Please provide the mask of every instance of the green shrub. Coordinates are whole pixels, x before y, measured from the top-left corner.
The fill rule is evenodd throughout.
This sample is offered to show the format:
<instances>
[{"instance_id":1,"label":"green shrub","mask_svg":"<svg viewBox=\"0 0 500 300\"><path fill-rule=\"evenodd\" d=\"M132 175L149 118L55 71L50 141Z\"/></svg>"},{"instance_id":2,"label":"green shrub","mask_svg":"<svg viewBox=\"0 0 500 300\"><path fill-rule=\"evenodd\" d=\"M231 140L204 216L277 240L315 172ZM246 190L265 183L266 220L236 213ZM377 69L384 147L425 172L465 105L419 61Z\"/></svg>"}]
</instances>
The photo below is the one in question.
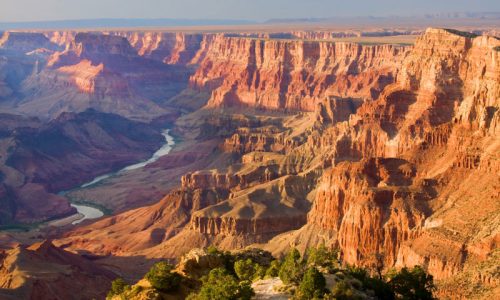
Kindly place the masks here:
<instances>
[{"instance_id":1,"label":"green shrub","mask_svg":"<svg viewBox=\"0 0 500 300\"><path fill-rule=\"evenodd\" d=\"M298 292L298 299L316 299L323 298L324 292L325 294L325 289L326 281L323 275L314 267L310 267L305 273L299 287Z\"/></svg>"},{"instance_id":2,"label":"green shrub","mask_svg":"<svg viewBox=\"0 0 500 300\"><path fill-rule=\"evenodd\" d=\"M159 262L152 267L145 277L151 284L154 288L162 292L166 292L175 291L179 287L182 277L178 273L172 272L173 266L166 262Z\"/></svg>"},{"instance_id":3,"label":"green shrub","mask_svg":"<svg viewBox=\"0 0 500 300\"><path fill-rule=\"evenodd\" d=\"M217 268L210 271L208 275L202 278L202 286L198 294L191 294L187 299L196 300L231 300L236 299L249 300L254 294L254 292L250 285L250 281L243 281L239 283L234 276L232 276L225 268Z\"/></svg>"},{"instance_id":4,"label":"green shrub","mask_svg":"<svg viewBox=\"0 0 500 300\"><path fill-rule=\"evenodd\" d=\"M275 261L272 261L269 267L266 271L265 276L270 277L275 277L279 276L279 273L281 265L279 261L277 260L273 260Z\"/></svg>"},{"instance_id":5,"label":"green shrub","mask_svg":"<svg viewBox=\"0 0 500 300\"><path fill-rule=\"evenodd\" d=\"M252 260L248 258L248 259L244 260L240 260L236 261L234 265L234 269L236 274L240 280L251 280L254 278L256 271L255 266Z\"/></svg>"},{"instance_id":6,"label":"green shrub","mask_svg":"<svg viewBox=\"0 0 500 300\"><path fill-rule=\"evenodd\" d=\"M237 299L246 300L248 300L252 298L255 294L255 293L252 287L251 286L251 282L249 281L243 281L239 283L239 292L237 296Z\"/></svg>"},{"instance_id":7,"label":"green shrub","mask_svg":"<svg viewBox=\"0 0 500 300\"><path fill-rule=\"evenodd\" d=\"M207 249L207 253L213 255L217 255L222 253L222 252L218 250L218 248L212 245L210 245Z\"/></svg>"},{"instance_id":8,"label":"green shrub","mask_svg":"<svg viewBox=\"0 0 500 300\"><path fill-rule=\"evenodd\" d=\"M116 278L112 283L111 289L108 293L107 298L111 298L116 295L119 295L123 293L127 290L131 288L130 287L122 278Z\"/></svg>"},{"instance_id":9,"label":"green shrub","mask_svg":"<svg viewBox=\"0 0 500 300\"><path fill-rule=\"evenodd\" d=\"M254 280L263 279L266 275L266 271L267 271L265 267L258 264L256 264L254 265L255 269L255 273L253 277Z\"/></svg>"},{"instance_id":10,"label":"green shrub","mask_svg":"<svg viewBox=\"0 0 500 300\"><path fill-rule=\"evenodd\" d=\"M450 33L464 37L469 38L475 38L479 36L479 35L473 33L460 31L458 30L446 28L443 30L445 30Z\"/></svg>"},{"instance_id":11,"label":"green shrub","mask_svg":"<svg viewBox=\"0 0 500 300\"><path fill-rule=\"evenodd\" d=\"M301 259L300 252L296 249L292 249L287 255L283 263L280 268L279 275L280 279L286 284L291 284L293 283L298 284L302 279L304 271L304 265Z\"/></svg>"},{"instance_id":12,"label":"green shrub","mask_svg":"<svg viewBox=\"0 0 500 300\"><path fill-rule=\"evenodd\" d=\"M355 297L354 292L349 284L345 281L338 281L334 287L331 292L331 297L332 299L341 300L350 300L357 299L357 297Z\"/></svg>"},{"instance_id":13,"label":"green shrub","mask_svg":"<svg viewBox=\"0 0 500 300\"><path fill-rule=\"evenodd\" d=\"M328 249L324 244L316 248L312 248L308 249L307 254L307 266L314 266L326 268L331 269L338 267L338 263L337 259L339 251L338 249Z\"/></svg>"},{"instance_id":14,"label":"green shrub","mask_svg":"<svg viewBox=\"0 0 500 300\"><path fill-rule=\"evenodd\" d=\"M395 293L397 299L420 300L430 300L434 299L433 295L433 291L435 288L432 275L427 274L423 268L419 266L416 266L412 269L404 268L397 272L388 275L389 280L388 283L389 285Z\"/></svg>"},{"instance_id":15,"label":"green shrub","mask_svg":"<svg viewBox=\"0 0 500 300\"><path fill-rule=\"evenodd\" d=\"M390 300L394 299L395 295L388 283L382 279L375 277L371 277L367 271L368 270L358 267L348 266L346 271L349 275L358 280L362 283L362 290L372 290L379 299L383 299Z\"/></svg>"}]
</instances>

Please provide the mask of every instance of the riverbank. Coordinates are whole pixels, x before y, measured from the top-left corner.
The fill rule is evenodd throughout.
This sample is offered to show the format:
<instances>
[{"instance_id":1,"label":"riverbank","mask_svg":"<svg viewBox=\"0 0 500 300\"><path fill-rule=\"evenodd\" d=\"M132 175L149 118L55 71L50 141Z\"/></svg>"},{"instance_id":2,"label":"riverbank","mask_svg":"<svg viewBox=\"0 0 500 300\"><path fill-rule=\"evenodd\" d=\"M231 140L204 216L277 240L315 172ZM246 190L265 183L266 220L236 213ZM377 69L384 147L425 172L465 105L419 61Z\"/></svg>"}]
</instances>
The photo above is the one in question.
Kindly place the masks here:
<instances>
[{"instance_id":1,"label":"riverbank","mask_svg":"<svg viewBox=\"0 0 500 300\"><path fill-rule=\"evenodd\" d=\"M132 164L123 168L118 171L113 172L99 176L75 189L61 192L60 195L65 196L71 202L71 206L76 208L78 213L72 216L50 222L52 224L57 224L54 226L63 226L71 224L75 225L84 221L85 220L98 219L105 215L108 215L112 212L104 206L98 205L84 199L72 199L66 195L74 190L96 186L106 180L126 173L132 171L141 169L155 162L162 157L169 154L175 145L175 141L174 137L170 135L170 129L166 129L161 132L165 139L165 144L159 149L148 159L142 162Z\"/></svg>"}]
</instances>

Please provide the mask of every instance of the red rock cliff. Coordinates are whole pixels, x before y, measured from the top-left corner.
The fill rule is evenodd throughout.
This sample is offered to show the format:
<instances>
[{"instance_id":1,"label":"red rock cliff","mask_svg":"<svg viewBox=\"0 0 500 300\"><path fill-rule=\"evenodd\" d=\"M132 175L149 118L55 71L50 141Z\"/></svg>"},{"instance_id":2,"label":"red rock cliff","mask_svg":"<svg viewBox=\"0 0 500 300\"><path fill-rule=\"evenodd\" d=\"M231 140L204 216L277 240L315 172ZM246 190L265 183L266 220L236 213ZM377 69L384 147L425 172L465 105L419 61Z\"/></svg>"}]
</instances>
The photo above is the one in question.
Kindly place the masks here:
<instances>
[{"instance_id":1,"label":"red rock cliff","mask_svg":"<svg viewBox=\"0 0 500 300\"><path fill-rule=\"evenodd\" d=\"M268 109L313 111L317 102L328 95L335 95L368 98L376 98L380 92L387 84L392 83L397 72L397 67L409 48L389 45L373 46L364 46L357 44L325 42L290 41L227 37L220 35L213 39L197 71L191 78L191 84L193 88L214 90L208 104L209 107L227 106L247 106Z\"/></svg>"},{"instance_id":2,"label":"red rock cliff","mask_svg":"<svg viewBox=\"0 0 500 300\"><path fill-rule=\"evenodd\" d=\"M346 121L329 128L321 135L312 135L308 141L311 146L331 151L333 170L325 174L319 187L314 205L309 215L309 223L335 232L346 261L354 263L367 263L372 253L384 253L386 264L400 266L422 264L439 280L447 280L464 272L470 275L466 280L476 282L494 282L493 276L485 268L498 247L498 217L498 191L500 164L495 153L499 152L498 129L500 98L500 64L499 39L483 36L475 37L465 33L441 29L428 29L404 60L396 82L386 87L376 101L367 101ZM388 158L403 159L409 163L397 169L387 168L384 163L374 168L379 174L375 176L367 168L351 162L337 163L344 160L364 160L374 157L384 157L383 162L389 162ZM378 179L387 175L391 178L410 178L409 182L397 183Z\"/></svg>"}]
</instances>

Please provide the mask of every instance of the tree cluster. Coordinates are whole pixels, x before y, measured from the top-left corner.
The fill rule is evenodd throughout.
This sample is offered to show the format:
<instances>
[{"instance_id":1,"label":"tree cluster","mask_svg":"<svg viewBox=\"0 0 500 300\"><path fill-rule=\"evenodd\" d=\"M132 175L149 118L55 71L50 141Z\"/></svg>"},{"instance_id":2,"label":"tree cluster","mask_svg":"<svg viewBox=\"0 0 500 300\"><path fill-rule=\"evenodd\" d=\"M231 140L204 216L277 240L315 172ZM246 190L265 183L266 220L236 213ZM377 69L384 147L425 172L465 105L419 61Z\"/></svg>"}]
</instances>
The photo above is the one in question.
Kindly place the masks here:
<instances>
[{"instance_id":1,"label":"tree cluster","mask_svg":"<svg viewBox=\"0 0 500 300\"><path fill-rule=\"evenodd\" d=\"M406 268L383 275L378 265L374 270L342 264L339 258L339 251L335 249L329 249L323 245L316 248L307 249L303 257L297 249L292 249L283 259L276 259L268 252L257 249L248 250L237 253L223 252L213 247L207 248L207 255L219 258L218 266L212 266L195 278L184 277L175 271L173 266L165 262L156 263L145 276L161 300L163 295L189 294L188 299L193 300L207 300L211 299L220 300L248 300L255 294L251 286L253 281L262 279L279 277L283 283L286 291L295 299L303 300L310 299L383 299L426 300L434 299L432 294L434 287L432 276L426 273L424 269L418 266L410 269ZM131 294L129 285L122 279L117 279L113 283L107 298ZM184 289L181 293L180 287Z\"/></svg>"}]
</instances>

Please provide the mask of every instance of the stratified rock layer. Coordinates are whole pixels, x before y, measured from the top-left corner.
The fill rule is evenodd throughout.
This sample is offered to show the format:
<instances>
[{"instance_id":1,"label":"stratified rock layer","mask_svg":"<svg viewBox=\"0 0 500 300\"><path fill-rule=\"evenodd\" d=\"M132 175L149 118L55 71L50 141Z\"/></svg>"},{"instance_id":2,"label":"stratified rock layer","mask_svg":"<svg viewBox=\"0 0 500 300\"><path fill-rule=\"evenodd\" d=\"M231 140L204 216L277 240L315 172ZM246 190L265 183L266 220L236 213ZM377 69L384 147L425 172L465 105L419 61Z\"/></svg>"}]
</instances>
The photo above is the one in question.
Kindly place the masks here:
<instances>
[{"instance_id":1,"label":"stratified rock layer","mask_svg":"<svg viewBox=\"0 0 500 300\"><path fill-rule=\"evenodd\" d=\"M393 82L397 72L397 67L408 49L405 47L389 45L371 46L363 46L358 44L322 42L267 40L244 38L232 38L219 35L211 40L209 47L197 71L191 78L191 87L198 89L206 89L213 90L208 107L231 106L254 107L275 110L292 110L313 111L317 102L330 95L357 97L374 99L386 85Z\"/></svg>"}]
</instances>

